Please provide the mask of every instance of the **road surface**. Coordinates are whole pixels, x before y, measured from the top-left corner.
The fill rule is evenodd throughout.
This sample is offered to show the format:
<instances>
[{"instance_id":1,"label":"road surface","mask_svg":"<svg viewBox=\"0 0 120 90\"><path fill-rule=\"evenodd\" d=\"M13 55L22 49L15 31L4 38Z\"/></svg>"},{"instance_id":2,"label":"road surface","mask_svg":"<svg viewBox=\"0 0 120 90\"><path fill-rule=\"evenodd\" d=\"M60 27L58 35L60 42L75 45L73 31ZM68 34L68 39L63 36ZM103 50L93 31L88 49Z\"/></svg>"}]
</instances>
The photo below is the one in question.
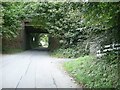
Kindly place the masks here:
<instances>
[{"instance_id":1,"label":"road surface","mask_svg":"<svg viewBox=\"0 0 120 90\"><path fill-rule=\"evenodd\" d=\"M61 67L61 62L65 61L63 60L65 59L59 59L53 58L49 56L48 52L44 51L26 51L21 53L10 55L3 55L2 58L2 67L1 65L0 70L2 70L2 88L79 88L79 87L74 81Z\"/></svg>"}]
</instances>

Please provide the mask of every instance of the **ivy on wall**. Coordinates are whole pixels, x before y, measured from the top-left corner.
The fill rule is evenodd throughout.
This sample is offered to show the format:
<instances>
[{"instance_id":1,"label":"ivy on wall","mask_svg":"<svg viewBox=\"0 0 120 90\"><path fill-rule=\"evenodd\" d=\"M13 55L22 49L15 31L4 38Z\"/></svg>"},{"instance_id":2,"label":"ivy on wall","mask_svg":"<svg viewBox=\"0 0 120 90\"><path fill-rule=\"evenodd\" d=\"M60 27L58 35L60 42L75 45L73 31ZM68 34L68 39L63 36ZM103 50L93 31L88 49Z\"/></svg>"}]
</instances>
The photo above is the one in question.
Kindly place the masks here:
<instances>
[{"instance_id":1,"label":"ivy on wall","mask_svg":"<svg viewBox=\"0 0 120 90\"><path fill-rule=\"evenodd\" d=\"M93 37L99 37L99 34L103 33L109 30L112 30L117 27L120 26L119 23L119 19L120 7L119 3L87 3L81 2L83 3L73 2L57 2L51 3L47 2L41 3L31 3L33 2L25 3L19 2L9 3L5 2L0 4L2 4L1 12L2 10L2 16L1 14L2 20L2 31L1 31L4 37L10 38L15 37L18 33L18 29L21 25L21 21L28 20L33 25L37 28L40 28L47 29L50 34L55 35L60 38L60 42L65 46L65 48L73 46L78 44L79 43L84 41ZM118 40L119 35L117 34L116 35ZM115 31L119 32L118 30Z\"/></svg>"}]
</instances>

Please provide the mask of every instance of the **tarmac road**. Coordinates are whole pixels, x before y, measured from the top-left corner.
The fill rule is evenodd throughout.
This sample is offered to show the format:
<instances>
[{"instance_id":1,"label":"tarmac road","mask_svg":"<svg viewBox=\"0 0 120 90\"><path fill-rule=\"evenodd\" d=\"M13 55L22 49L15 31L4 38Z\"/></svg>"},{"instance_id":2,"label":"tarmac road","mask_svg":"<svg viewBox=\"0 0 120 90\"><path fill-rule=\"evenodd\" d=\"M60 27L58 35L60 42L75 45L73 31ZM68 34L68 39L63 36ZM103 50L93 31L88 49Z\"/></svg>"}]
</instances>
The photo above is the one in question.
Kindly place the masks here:
<instances>
[{"instance_id":1,"label":"tarmac road","mask_svg":"<svg viewBox=\"0 0 120 90\"><path fill-rule=\"evenodd\" d=\"M26 51L21 53L9 55L3 55L2 58L2 66L0 68L0 72L2 69L2 88L79 88L79 84L78 86L73 79L64 71L60 63L65 61L65 59L59 59L50 57L47 51L37 51L33 50L29 51Z\"/></svg>"}]
</instances>

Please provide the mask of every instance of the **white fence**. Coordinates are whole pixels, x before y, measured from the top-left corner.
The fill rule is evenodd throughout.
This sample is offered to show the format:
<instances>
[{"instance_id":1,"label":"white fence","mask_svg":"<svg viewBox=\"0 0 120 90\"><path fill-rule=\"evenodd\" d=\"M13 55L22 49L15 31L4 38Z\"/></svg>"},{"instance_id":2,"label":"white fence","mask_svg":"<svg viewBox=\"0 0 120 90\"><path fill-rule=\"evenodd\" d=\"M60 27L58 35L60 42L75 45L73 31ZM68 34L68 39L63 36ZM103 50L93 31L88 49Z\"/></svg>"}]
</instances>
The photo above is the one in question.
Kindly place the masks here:
<instances>
[{"instance_id":1,"label":"white fence","mask_svg":"<svg viewBox=\"0 0 120 90\"><path fill-rule=\"evenodd\" d=\"M107 52L114 51L117 53L119 53L120 51L120 44L109 44L111 45L106 45L103 47L101 47L101 49L97 51L97 57L100 57L106 54Z\"/></svg>"}]
</instances>

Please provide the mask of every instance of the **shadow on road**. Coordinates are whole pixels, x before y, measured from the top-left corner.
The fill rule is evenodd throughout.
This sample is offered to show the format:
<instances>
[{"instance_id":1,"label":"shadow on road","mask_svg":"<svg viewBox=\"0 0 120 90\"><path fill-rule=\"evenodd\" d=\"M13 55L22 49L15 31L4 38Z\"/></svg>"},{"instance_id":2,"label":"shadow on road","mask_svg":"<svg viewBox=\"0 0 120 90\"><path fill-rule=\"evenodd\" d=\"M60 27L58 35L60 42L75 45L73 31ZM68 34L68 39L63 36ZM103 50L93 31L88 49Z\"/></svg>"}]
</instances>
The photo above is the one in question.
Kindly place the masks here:
<instances>
[{"instance_id":1,"label":"shadow on road","mask_svg":"<svg viewBox=\"0 0 120 90\"><path fill-rule=\"evenodd\" d=\"M32 51L49 51L49 49L47 48L42 48L44 47L40 48L36 48L30 50Z\"/></svg>"}]
</instances>

